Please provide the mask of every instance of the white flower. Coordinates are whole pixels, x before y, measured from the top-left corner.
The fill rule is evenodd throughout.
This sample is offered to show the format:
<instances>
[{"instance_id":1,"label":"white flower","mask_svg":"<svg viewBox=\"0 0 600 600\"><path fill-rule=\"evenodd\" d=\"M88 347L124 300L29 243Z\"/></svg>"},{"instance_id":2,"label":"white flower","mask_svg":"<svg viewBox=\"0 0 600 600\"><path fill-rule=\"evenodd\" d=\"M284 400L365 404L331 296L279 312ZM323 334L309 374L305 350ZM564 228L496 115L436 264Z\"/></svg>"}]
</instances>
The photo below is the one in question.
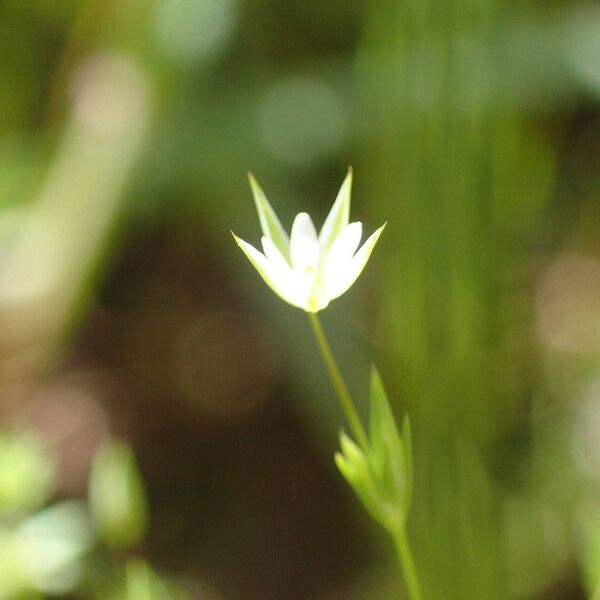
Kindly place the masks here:
<instances>
[{"instance_id":1,"label":"white flower","mask_svg":"<svg viewBox=\"0 0 600 600\"><path fill-rule=\"evenodd\" d=\"M257 209L263 234L262 241L263 253L233 234L237 243L270 288L285 301L308 312L317 312L327 307L330 301L342 295L356 280L364 268L385 224L375 231L357 251L362 235L362 224L358 222L349 223L349 217L352 174L350 169L318 236L310 216L303 212L298 214L294 220L289 238L265 195L253 176L249 173L249 179Z\"/></svg>"}]
</instances>

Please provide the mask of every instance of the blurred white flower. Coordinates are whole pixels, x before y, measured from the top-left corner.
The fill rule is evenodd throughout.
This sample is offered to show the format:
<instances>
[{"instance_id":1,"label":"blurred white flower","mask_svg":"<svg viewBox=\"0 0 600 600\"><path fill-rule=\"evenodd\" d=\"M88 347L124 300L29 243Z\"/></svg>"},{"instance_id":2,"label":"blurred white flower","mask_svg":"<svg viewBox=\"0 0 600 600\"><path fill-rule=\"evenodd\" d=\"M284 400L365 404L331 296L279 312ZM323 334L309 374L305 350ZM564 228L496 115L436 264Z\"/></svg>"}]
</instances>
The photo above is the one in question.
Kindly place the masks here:
<instances>
[{"instance_id":1,"label":"blurred white flower","mask_svg":"<svg viewBox=\"0 0 600 600\"><path fill-rule=\"evenodd\" d=\"M376 230L357 251L362 235L362 224L358 222L349 223L349 217L352 174L350 169L318 236L310 216L303 212L298 214L293 223L290 237L285 231L261 188L250 173L249 178L263 232L262 243L263 253L233 234L237 243L270 288L285 301L308 312L314 313L326 308L330 301L342 295L356 280L364 268L385 224Z\"/></svg>"}]
</instances>

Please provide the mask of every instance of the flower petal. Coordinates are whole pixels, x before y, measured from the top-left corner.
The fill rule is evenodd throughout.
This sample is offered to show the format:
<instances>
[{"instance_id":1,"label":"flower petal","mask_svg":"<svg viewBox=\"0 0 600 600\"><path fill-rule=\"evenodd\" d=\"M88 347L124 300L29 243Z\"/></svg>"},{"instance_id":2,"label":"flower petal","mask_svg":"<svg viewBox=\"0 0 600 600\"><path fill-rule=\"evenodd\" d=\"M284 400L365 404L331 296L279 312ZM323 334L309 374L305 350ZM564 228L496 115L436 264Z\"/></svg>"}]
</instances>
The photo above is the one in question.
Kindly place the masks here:
<instances>
[{"instance_id":1,"label":"flower petal","mask_svg":"<svg viewBox=\"0 0 600 600\"><path fill-rule=\"evenodd\" d=\"M356 280L364 268L378 239L386 225L386 223L376 230L366 241L345 267L340 267L335 277L333 273L326 279L330 299L334 299L342 295Z\"/></svg>"},{"instance_id":2,"label":"flower petal","mask_svg":"<svg viewBox=\"0 0 600 600\"><path fill-rule=\"evenodd\" d=\"M271 265L278 270L285 272L286 271L292 271L290 266L280 251L270 238L263 236L261 239L264 254Z\"/></svg>"},{"instance_id":3,"label":"flower petal","mask_svg":"<svg viewBox=\"0 0 600 600\"><path fill-rule=\"evenodd\" d=\"M297 215L292 226L290 244L291 264L296 269L305 269L318 266L319 260L319 245L315 228L313 222L308 214L303 212Z\"/></svg>"},{"instance_id":4,"label":"flower petal","mask_svg":"<svg viewBox=\"0 0 600 600\"><path fill-rule=\"evenodd\" d=\"M290 261L290 244L288 236L277 216L270 204L265 194L252 174L248 172L248 177L258 214L261 227L263 234L271 240L277 247L288 262Z\"/></svg>"},{"instance_id":5,"label":"flower petal","mask_svg":"<svg viewBox=\"0 0 600 600\"><path fill-rule=\"evenodd\" d=\"M265 254L272 268L278 273L277 277L277 281L285 282L284 284L287 295L294 300L294 305L310 312L314 310L314 306L318 306L317 310L319 310L328 304L328 299L318 298L313 298L318 291L316 279L319 273L317 269L299 269L295 270L291 268L278 249L268 238L262 237L262 243Z\"/></svg>"},{"instance_id":6,"label":"flower petal","mask_svg":"<svg viewBox=\"0 0 600 600\"><path fill-rule=\"evenodd\" d=\"M303 308L302 304L296 294L293 282L291 269L286 266L287 272L283 271L275 262L272 262L264 255L250 244L233 234L235 240L238 245L269 287L281 298L285 301L299 308Z\"/></svg>"},{"instance_id":7,"label":"flower petal","mask_svg":"<svg viewBox=\"0 0 600 600\"><path fill-rule=\"evenodd\" d=\"M341 186L335 201L323 225L319 234L319 241L322 255L327 253L336 238L347 225L349 221L350 204L352 180L352 169L350 168Z\"/></svg>"},{"instance_id":8,"label":"flower petal","mask_svg":"<svg viewBox=\"0 0 600 600\"><path fill-rule=\"evenodd\" d=\"M362 222L355 222L346 226L338 236L332 245L326 257L324 267L326 278L330 271L334 271L338 269L340 265L345 265L352 257L356 251L360 242L362 235Z\"/></svg>"}]
</instances>

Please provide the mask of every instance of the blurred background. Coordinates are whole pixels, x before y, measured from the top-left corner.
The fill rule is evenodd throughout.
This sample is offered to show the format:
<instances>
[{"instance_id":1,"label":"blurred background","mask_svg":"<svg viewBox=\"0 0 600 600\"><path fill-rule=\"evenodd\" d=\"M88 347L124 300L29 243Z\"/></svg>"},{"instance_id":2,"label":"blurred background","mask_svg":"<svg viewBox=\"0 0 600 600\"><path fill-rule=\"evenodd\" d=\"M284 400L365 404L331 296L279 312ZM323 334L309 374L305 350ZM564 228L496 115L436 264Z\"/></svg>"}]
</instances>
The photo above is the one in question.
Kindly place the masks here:
<instances>
[{"instance_id":1,"label":"blurred background","mask_svg":"<svg viewBox=\"0 0 600 600\"><path fill-rule=\"evenodd\" d=\"M320 225L350 164L355 168L352 216L370 231L387 219L388 227L357 285L323 314L324 326L365 418L369 363L376 359L398 416L410 413L415 433L416 492L409 524L418 566L428 600L573 599L591 597L600 579L600 7L594 0L331 0L327 2L248 0L2 0L0 13L0 598L195 598L201 600L385 600L402 597L401 582L386 535L370 522L333 465L338 429L345 424L313 342L305 314L284 304L265 287L231 240L230 230L257 244L260 230L244 172L253 170L287 228L298 211L308 210Z\"/></svg>"}]
</instances>

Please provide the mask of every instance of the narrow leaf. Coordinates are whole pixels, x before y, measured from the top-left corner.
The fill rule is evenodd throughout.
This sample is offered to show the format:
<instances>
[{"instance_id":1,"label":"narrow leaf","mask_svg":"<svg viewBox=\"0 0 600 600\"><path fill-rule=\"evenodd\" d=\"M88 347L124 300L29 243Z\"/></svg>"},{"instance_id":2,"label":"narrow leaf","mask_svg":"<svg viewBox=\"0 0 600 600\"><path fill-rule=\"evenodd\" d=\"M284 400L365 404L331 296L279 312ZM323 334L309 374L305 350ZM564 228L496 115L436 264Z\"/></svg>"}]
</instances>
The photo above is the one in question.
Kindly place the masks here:
<instances>
[{"instance_id":1,"label":"narrow leaf","mask_svg":"<svg viewBox=\"0 0 600 600\"><path fill-rule=\"evenodd\" d=\"M377 368L373 365L372 367L370 389L370 430L371 444L378 445L384 440L389 437L393 438L394 442L391 446L399 446L399 440L400 438L393 413L391 409L387 395Z\"/></svg>"}]
</instances>

